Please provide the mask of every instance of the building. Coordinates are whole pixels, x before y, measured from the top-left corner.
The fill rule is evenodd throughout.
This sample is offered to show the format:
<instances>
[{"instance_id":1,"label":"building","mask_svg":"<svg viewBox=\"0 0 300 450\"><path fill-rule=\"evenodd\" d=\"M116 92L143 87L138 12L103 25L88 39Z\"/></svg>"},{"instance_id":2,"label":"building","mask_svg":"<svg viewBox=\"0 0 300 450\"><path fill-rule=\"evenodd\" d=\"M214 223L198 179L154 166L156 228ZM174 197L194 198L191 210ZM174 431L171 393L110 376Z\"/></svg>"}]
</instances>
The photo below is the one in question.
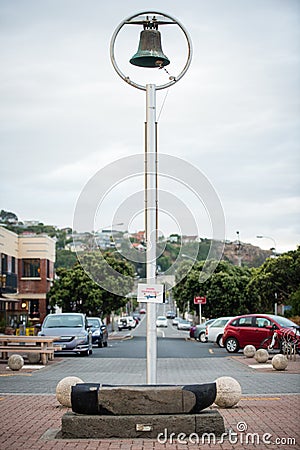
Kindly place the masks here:
<instances>
[{"instance_id":1,"label":"building","mask_svg":"<svg viewBox=\"0 0 300 450\"><path fill-rule=\"evenodd\" d=\"M54 276L55 248L55 241L46 235L40 235L30 234L18 235L10 231L3 227L0 227L0 272L1 276L0 281L0 321L5 321L7 325L14 326L20 323L28 322L37 323L42 321L50 309L46 298L46 294L50 289Z\"/></svg>"}]
</instances>

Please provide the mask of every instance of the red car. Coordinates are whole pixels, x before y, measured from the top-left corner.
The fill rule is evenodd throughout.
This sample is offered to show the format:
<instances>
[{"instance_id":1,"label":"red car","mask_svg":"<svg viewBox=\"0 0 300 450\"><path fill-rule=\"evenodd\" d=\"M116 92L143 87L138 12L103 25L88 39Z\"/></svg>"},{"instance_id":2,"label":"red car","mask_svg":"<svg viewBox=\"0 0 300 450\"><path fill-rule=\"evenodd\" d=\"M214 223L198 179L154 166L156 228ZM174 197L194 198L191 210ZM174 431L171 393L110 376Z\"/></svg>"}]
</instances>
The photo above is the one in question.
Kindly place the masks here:
<instances>
[{"instance_id":1,"label":"red car","mask_svg":"<svg viewBox=\"0 0 300 450\"><path fill-rule=\"evenodd\" d=\"M234 353L245 347L247 345L253 345L256 349L260 348L263 341L272 336L274 331L283 328L298 327L295 323L284 317L275 315L257 314L250 314L246 315L238 316L229 321L224 330L223 341L224 346L229 353Z\"/></svg>"}]
</instances>

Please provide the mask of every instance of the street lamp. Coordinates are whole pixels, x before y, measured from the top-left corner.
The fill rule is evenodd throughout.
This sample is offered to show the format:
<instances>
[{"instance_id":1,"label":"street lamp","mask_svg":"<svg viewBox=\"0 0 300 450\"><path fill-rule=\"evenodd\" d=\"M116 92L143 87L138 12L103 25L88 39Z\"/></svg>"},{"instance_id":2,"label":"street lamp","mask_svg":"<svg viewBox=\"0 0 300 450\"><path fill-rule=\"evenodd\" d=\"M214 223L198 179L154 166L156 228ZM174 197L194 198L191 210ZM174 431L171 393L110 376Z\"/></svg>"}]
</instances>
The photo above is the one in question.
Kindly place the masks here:
<instances>
[{"instance_id":1,"label":"street lamp","mask_svg":"<svg viewBox=\"0 0 300 450\"><path fill-rule=\"evenodd\" d=\"M257 235L256 238L261 239L268 239L272 241L274 245L270 250L272 250L275 256L276 254L276 247L277 247L275 239L273 237L261 235Z\"/></svg>"},{"instance_id":2,"label":"street lamp","mask_svg":"<svg viewBox=\"0 0 300 450\"><path fill-rule=\"evenodd\" d=\"M156 91L170 87L182 78L190 66L192 54L192 46L190 38L183 25L169 15L153 11L138 13L123 20L116 29L111 39L110 50L111 62L118 75L131 86L146 92L146 117L145 140L145 186L144 190L145 202L146 259L146 272L147 284L156 284L156 255L157 233L158 226L157 222L158 210L157 177L158 179L157 168L158 161L157 152L157 132L156 109ZM171 62L162 50L160 35L158 27L164 25L178 25L187 40L188 52L186 63L178 76L170 76L167 83L160 85L150 84L142 85L133 81L121 71L116 62L114 49L117 36L124 25L135 25L142 26L143 30L140 35L140 40L137 53L130 59L130 63L137 67L162 69ZM157 343L156 326L156 304L149 302L147 306L147 384L156 384Z\"/></svg>"}]
</instances>

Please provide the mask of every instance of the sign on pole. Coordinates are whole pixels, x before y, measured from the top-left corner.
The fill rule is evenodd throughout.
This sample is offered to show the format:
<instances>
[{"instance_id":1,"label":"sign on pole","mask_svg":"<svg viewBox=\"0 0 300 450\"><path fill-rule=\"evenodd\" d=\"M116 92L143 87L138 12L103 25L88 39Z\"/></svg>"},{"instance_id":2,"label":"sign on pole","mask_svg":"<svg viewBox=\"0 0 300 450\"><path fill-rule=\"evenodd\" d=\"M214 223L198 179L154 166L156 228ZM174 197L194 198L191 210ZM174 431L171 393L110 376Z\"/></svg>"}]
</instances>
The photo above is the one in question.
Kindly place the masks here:
<instances>
[{"instance_id":1,"label":"sign on pole","mask_svg":"<svg viewBox=\"0 0 300 450\"><path fill-rule=\"evenodd\" d=\"M195 297L194 298L194 304L200 304L198 305L205 304L206 304L206 297L204 296L200 297L202 296L197 296Z\"/></svg>"},{"instance_id":2,"label":"sign on pole","mask_svg":"<svg viewBox=\"0 0 300 450\"><path fill-rule=\"evenodd\" d=\"M159 303L163 303L164 295L164 285L160 284L145 284L139 283L138 286L138 293L137 300L138 302Z\"/></svg>"}]
</instances>

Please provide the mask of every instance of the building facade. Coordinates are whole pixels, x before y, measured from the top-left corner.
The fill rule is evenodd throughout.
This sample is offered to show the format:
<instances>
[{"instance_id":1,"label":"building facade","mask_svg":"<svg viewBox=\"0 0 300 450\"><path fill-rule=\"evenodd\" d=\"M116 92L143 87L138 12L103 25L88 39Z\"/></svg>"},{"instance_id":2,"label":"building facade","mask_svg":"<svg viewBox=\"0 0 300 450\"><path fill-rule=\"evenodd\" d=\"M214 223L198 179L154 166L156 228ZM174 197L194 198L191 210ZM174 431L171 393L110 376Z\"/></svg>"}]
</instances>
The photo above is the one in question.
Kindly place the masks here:
<instances>
[{"instance_id":1,"label":"building facade","mask_svg":"<svg viewBox=\"0 0 300 450\"><path fill-rule=\"evenodd\" d=\"M42 322L44 318L50 309L46 298L46 294L50 289L54 276L55 248L55 241L51 238L45 235L26 234L18 235L10 231L3 227L0 227L0 271L1 275L0 282L0 322L5 321L7 325L15 327L19 324L31 322L33 324Z\"/></svg>"}]
</instances>

